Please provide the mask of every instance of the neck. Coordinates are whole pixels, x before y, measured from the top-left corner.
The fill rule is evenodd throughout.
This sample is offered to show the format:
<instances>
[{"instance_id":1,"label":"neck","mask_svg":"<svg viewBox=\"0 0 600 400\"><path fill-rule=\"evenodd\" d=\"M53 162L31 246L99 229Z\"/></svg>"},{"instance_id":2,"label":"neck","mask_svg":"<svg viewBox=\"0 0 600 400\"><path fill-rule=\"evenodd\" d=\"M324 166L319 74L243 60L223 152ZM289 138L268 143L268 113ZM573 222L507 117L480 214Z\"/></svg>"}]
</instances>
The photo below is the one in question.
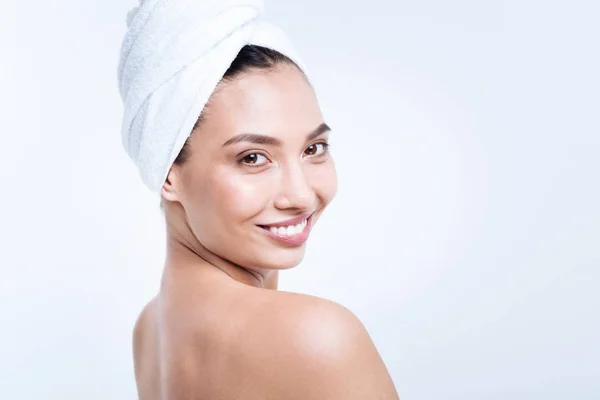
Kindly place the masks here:
<instances>
[{"instance_id":1,"label":"neck","mask_svg":"<svg viewBox=\"0 0 600 400\"><path fill-rule=\"evenodd\" d=\"M210 271L227 276L232 280L250 286L266 289L277 290L278 286L278 270L255 269L241 266L227 260L220 256L213 253L201 244L195 237L187 225L178 227L170 223L167 218L167 252L165 266L165 272L172 270L183 270L195 274L205 274Z\"/></svg>"}]
</instances>

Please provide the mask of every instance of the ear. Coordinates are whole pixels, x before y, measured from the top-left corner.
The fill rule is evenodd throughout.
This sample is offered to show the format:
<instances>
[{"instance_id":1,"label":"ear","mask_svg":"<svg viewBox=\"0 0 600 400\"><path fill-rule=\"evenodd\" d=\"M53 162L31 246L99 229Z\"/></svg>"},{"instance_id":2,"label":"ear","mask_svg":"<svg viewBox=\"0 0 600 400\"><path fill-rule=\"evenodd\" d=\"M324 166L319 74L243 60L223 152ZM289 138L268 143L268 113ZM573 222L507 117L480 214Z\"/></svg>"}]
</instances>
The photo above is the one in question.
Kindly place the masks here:
<instances>
[{"instance_id":1,"label":"ear","mask_svg":"<svg viewBox=\"0 0 600 400\"><path fill-rule=\"evenodd\" d=\"M170 201L180 201L180 192L179 194L180 180L179 171L176 167L171 167L167 177L161 189L161 195L165 200Z\"/></svg>"}]
</instances>

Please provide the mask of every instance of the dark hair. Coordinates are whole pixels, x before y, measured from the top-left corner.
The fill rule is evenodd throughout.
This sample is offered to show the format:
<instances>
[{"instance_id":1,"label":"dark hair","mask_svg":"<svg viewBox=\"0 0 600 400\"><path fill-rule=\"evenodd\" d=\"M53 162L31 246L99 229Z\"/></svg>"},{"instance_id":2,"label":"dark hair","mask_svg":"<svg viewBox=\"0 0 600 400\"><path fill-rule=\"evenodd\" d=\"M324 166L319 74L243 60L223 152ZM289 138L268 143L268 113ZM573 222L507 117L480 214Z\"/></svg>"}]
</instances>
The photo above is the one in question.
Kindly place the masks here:
<instances>
[{"instance_id":1,"label":"dark hair","mask_svg":"<svg viewBox=\"0 0 600 400\"><path fill-rule=\"evenodd\" d=\"M230 81L242 74L252 69L269 70L281 64L286 64L294 66L300 70L297 64L285 55L275 50L256 45L245 45L240 51L225 73L221 81ZM189 146L189 141L189 136L174 162L175 166L184 164L190 155ZM196 129L202 122L204 115L202 112L192 130Z\"/></svg>"}]
</instances>

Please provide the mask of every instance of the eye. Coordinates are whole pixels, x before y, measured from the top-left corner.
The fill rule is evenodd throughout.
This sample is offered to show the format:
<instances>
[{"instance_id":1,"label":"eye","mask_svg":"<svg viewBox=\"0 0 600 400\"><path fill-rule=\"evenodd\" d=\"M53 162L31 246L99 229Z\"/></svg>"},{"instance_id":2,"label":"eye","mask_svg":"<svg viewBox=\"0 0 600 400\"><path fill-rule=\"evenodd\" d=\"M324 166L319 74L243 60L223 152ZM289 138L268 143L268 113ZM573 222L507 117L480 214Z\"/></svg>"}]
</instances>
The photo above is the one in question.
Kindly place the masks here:
<instances>
[{"instance_id":1,"label":"eye","mask_svg":"<svg viewBox=\"0 0 600 400\"><path fill-rule=\"evenodd\" d=\"M248 165L257 166L265 164L268 160L264 155L257 153L250 153L245 156L241 159L239 161L240 164L244 164Z\"/></svg>"},{"instance_id":2,"label":"eye","mask_svg":"<svg viewBox=\"0 0 600 400\"><path fill-rule=\"evenodd\" d=\"M310 156L320 155L326 153L329 147L329 144L324 142L320 142L322 143L316 143L311 145L307 147L304 153L309 156Z\"/></svg>"}]
</instances>

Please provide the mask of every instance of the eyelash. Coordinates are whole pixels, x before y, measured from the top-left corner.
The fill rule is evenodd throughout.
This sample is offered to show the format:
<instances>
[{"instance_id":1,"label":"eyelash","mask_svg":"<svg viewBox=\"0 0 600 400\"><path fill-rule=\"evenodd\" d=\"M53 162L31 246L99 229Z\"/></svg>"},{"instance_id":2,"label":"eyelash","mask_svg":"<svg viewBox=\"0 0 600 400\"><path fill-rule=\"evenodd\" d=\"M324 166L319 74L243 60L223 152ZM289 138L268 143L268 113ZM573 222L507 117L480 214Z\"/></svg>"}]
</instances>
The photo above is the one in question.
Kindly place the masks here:
<instances>
[{"instance_id":1,"label":"eyelash","mask_svg":"<svg viewBox=\"0 0 600 400\"><path fill-rule=\"evenodd\" d=\"M252 152L246 154L240 158L237 162L237 164L252 167L259 167L263 165L264 164L255 165L247 163L244 163L244 159L251 155L258 155L267 158L267 156L262 153L258 152ZM329 143L325 142L318 142L310 145L305 149L305 153L308 148L308 147L313 146L322 145L323 147L323 151L321 154L315 155L315 157L322 156L328 154L331 146Z\"/></svg>"}]
</instances>

